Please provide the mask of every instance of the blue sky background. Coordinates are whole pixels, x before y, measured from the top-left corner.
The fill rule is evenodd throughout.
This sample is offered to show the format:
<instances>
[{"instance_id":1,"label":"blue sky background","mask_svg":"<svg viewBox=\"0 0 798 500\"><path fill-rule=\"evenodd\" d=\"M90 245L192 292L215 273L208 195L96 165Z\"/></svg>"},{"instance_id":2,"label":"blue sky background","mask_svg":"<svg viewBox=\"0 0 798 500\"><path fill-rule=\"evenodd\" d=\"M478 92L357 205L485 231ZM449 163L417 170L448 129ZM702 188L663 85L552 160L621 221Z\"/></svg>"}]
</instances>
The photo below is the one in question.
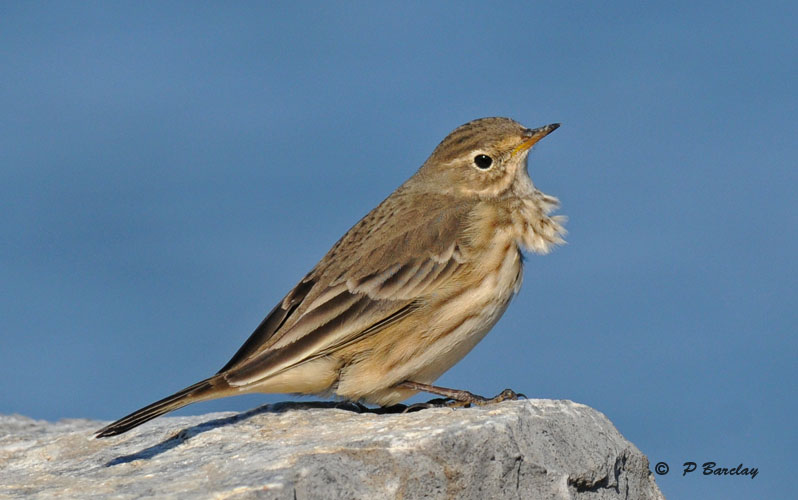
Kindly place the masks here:
<instances>
[{"instance_id":1,"label":"blue sky background","mask_svg":"<svg viewBox=\"0 0 798 500\"><path fill-rule=\"evenodd\" d=\"M542 190L561 198L569 229L568 245L545 257L529 256L524 288L492 333L438 382L491 396L508 386L534 397L576 400L600 410L655 463L668 461L672 472L656 481L671 498L772 498L789 496L795 461L798 212L795 201L798 61L795 2L629 2L442 3L384 8L370 3L309 6L189 3L3 3L0 9L0 360L0 411L53 420L75 417L113 419L209 375L222 366L276 302L346 230L415 171L441 139L456 126L480 116L510 116L531 127L559 121L564 125L532 151L529 173ZM681 463L688 461L759 467L757 478L680 476ZM187 413L245 409L290 395L238 397L189 407Z\"/></svg>"}]
</instances>

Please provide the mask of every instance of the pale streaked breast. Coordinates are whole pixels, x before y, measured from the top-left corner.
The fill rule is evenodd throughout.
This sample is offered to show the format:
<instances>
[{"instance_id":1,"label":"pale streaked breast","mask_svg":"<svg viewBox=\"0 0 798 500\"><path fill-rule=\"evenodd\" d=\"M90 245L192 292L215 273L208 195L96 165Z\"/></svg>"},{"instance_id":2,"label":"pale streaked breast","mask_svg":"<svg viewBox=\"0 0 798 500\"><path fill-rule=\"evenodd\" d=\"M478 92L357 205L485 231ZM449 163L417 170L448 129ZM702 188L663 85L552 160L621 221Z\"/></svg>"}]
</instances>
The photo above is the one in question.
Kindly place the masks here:
<instances>
[{"instance_id":1,"label":"pale streaked breast","mask_svg":"<svg viewBox=\"0 0 798 500\"><path fill-rule=\"evenodd\" d=\"M521 256L515 243L508 241L506 245L496 245L495 250L484 255L479 268L483 271L479 280L473 278L476 284L465 288L440 302L437 310L428 326L426 337L428 342L423 351L405 364L402 368L408 375L408 379L422 383L431 383L460 360L483 338L499 319L506 309L512 297L520 289L522 278L522 263Z\"/></svg>"}]
</instances>

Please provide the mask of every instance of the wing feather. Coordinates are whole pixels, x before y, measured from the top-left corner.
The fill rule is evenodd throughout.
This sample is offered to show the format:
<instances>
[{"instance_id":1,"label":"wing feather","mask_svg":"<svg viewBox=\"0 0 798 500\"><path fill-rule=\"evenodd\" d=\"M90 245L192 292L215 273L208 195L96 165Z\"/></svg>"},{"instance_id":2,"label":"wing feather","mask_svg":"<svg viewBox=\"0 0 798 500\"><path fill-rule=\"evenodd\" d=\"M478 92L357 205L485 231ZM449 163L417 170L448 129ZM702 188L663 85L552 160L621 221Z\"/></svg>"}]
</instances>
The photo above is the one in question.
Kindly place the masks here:
<instances>
[{"instance_id":1,"label":"wing feather","mask_svg":"<svg viewBox=\"0 0 798 500\"><path fill-rule=\"evenodd\" d=\"M408 217L385 215L388 208L401 211L403 200L395 200L394 206L386 208L386 200L350 230L303 280L269 315L224 369L226 378L232 385L247 385L360 340L405 317L423 302L429 293L459 270L465 261L461 241L471 206L453 205L446 200L428 204L431 209L423 213L414 210Z\"/></svg>"},{"instance_id":2,"label":"wing feather","mask_svg":"<svg viewBox=\"0 0 798 500\"><path fill-rule=\"evenodd\" d=\"M271 311L234 355L217 373L225 372L248 358L260 350L265 343L287 322L315 283L306 277L278 304Z\"/></svg>"}]
</instances>

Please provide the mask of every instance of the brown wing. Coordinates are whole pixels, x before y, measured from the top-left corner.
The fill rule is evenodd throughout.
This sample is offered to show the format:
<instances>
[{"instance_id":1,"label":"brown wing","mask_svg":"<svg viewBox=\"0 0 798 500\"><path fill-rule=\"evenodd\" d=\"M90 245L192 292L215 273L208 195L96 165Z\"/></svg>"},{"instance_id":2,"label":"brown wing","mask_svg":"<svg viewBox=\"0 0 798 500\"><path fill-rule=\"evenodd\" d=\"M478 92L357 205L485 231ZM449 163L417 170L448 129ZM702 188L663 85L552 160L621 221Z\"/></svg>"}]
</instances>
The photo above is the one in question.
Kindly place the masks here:
<instances>
[{"instance_id":1,"label":"brown wing","mask_svg":"<svg viewBox=\"0 0 798 500\"><path fill-rule=\"evenodd\" d=\"M229 361L217 373L224 372L257 352L272 335L282 327L291 316L307 294L312 289L314 282L307 278L301 281L281 302L276 305Z\"/></svg>"},{"instance_id":2,"label":"brown wing","mask_svg":"<svg viewBox=\"0 0 798 500\"><path fill-rule=\"evenodd\" d=\"M467 222L470 206L447 204L448 200L425 200L426 211L418 210L399 192L376 208L345 234L319 263L272 311L223 369L229 382L238 385L259 380L363 338L402 318L420 304L428 294L460 269L463 263L461 236Z\"/></svg>"}]
</instances>

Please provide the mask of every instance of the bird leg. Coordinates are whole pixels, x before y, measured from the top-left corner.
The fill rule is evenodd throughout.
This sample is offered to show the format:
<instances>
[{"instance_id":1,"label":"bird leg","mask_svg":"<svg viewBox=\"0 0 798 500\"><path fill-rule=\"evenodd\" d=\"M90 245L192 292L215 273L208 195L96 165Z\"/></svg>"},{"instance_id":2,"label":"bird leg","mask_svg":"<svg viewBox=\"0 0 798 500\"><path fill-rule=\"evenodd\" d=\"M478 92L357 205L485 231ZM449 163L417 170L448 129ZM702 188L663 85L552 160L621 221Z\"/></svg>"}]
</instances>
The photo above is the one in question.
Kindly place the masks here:
<instances>
[{"instance_id":1,"label":"bird leg","mask_svg":"<svg viewBox=\"0 0 798 500\"><path fill-rule=\"evenodd\" d=\"M447 407L466 407L471 405L482 406L508 400L516 400L520 398L526 398L524 394L517 393L510 389L506 389L496 396L492 398L486 398L472 393L468 391L452 389L409 381L404 381L397 386L407 389L426 392L440 396L445 399L437 398L425 403L411 405L404 411L411 411L417 409L446 406Z\"/></svg>"}]
</instances>

